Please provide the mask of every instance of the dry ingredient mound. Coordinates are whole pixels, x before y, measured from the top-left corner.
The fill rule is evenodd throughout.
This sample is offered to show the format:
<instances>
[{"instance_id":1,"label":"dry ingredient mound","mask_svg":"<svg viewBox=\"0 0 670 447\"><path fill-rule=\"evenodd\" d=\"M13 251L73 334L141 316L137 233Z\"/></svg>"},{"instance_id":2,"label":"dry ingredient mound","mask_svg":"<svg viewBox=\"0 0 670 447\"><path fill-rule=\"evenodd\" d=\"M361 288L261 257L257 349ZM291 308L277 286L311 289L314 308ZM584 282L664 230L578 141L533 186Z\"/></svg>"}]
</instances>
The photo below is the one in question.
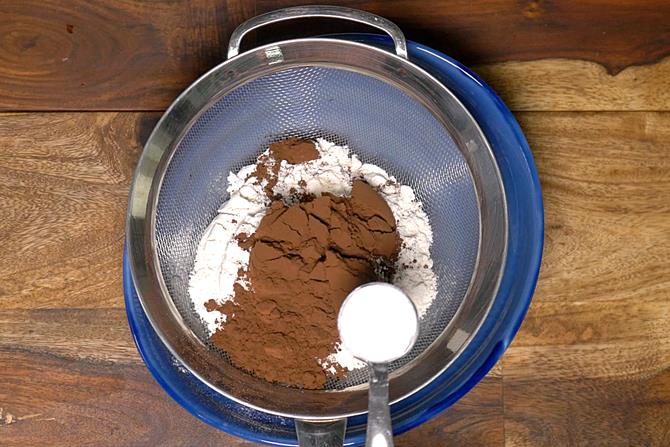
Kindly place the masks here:
<instances>
[{"instance_id":1,"label":"dry ingredient mound","mask_svg":"<svg viewBox=\"0 0 670 447\"><path fill-rule=\"evenodd\" d=\"M302 140L296 138L292 138L269 145L268 154L262 154L257 162L255 170L252 174L262 186L264 191L268 198L279 197L280 194L275 193L274 189L279 179L278 175L281 168L281 162L283 161L288 164L295 165L320 158L319 154L313 142Z\"/></svg>"},{"instance_id":2,"label":"dry ingredient mound","mask_svg":"<svg viewBox=\"0 0 670 447\"><path fill-rule=\"evenodd\" d=\"M341 303L350 291L358 285L382 277L404 290L414 302L421 318L438 292L431 256L432 230L427 216L411 188L398 182L382 168L362 162L346 148L319 138L316 142L291 139L273 144L259 156L256 163L229 174L227 191L230 196L203 234L189 281L189 295L196 311L205 324L213 343L225 350L235 365L269 381L305 388L323 388L329 377L341 378L347 371L365 366L340 345L336 319Z\"/></svg>"},{"instance_id":3,"label":"dry ingredient mound","mask_svg":"<svg viewBox=\"0 0 670 447\"><path fill-rule=\"evenodd\" d=\"M378 279L379 263L391 264L396 260L400 243L393 214L384 199L366 183L359 180L353 182L351 197L339 197L328 193L288 207L282 200L275 200L254 234L241 240L241 247L250 249L249 268L243 274L250 285L248 290L238 284L235 289L235 300L224 303L219 310L229 316L224 327L212 335L212 342L227 353L234 364L266 380L309 389L319 389L325 386L328 376L317 359L325 359L335 350L338 339L337 314L344 299L356 286Z\"/></svg>"}]
</instances>

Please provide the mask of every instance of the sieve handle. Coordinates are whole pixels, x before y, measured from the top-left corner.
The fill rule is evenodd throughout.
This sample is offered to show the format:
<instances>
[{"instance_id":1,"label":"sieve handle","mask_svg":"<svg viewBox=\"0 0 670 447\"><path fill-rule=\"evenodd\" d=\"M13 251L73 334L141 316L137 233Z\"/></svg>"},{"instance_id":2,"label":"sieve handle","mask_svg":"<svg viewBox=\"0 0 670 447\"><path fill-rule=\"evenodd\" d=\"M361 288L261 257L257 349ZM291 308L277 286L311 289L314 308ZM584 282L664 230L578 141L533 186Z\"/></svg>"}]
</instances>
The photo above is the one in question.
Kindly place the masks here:
<instances>
[{"instance_id":1,"label":"sieve handle","mask_svg":"<svg viewBox=\"0 0 670 447\"><path fill-rule=\"evenodd\" d=\"M239 25L233 32L230 39L227 56L229 60L238 55L242 39L248 33L263 26L288 20L306 18L334 18L352 21L371 26L385 32L391 37L394 43L396 54L404 59L408 59L406 40L400 28L392 22L384 18L368 12L344 7L320 5L303 6L291 7L269 12L252 18Z\"/></svg>"},{"instance_id":2,"label":"sieve handle","mask_svg":"<svg viewBox=\"0 0 670 447\"><path fill-rule=\"evenodd\" d=\"M296 419L295 423L299 446L302 447L343 447L344 441L347 418L324 421L309 421Z\"/></svg>"}]
</instances>

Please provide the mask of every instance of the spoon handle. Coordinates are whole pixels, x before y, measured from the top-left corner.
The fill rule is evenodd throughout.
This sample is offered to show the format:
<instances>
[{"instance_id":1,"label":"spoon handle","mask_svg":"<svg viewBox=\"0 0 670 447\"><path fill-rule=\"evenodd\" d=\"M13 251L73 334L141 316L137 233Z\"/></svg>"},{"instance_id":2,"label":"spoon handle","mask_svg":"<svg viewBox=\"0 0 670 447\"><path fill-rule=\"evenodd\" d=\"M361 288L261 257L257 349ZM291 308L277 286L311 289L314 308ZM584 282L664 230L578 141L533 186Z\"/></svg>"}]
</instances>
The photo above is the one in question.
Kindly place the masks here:
<instances>
[{"instance_id":1,"label":"spoon handle","mask_svg":"<svg viewBox=\"0 0 670 447\"><path fill-rule=\"evenodd\" d=\"M387 364L370 364L369 398L366 440L366 447L394 447L389 403L389 396L388 369Z\"/></svg>"}]
</instances>

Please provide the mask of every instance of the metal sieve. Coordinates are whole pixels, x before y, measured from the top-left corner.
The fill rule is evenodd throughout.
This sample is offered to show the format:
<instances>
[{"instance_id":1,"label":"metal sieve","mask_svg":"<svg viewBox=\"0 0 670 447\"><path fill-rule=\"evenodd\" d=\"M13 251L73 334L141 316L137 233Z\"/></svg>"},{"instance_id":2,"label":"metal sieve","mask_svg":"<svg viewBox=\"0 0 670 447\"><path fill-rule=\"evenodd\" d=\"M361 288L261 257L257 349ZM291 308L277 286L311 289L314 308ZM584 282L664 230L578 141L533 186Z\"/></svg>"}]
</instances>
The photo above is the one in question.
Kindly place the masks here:
<instances>
[{"instance_id":1,"label":"metal sieve","mask_svg":"<svg viewBox=\"0 0 670 447\"><path fill-rule=\"evenodd\" d=\"M333 382L325 390L299 390L261 380L231 365L226 356L211 345L188 295L188 282L201 236L226 198L227 174L253 162L269 143L289 137L324 138L347 146L364 161L383 167L402 183L412 187L428 215L435 235L431 252L438 281L438 295L420 323L419 337L413 351L390 366L390 399L397 402L419 390L444 371L465 348L486 317L496 293L504 265L507 246L507 212L502 180L488 142L470 113L450 91L424 70L408 60L404 36L394 24L380 17L357 10L326 6L287 8L256 17L241 25L231 37L227 60L204 75L179 96L162 117L147 142L138 165L130 195L127 236L130 271L144 311L159 337L179 361L204 383L230 399L264 412L312 421L340 419L367 411L367 371L352 372L345 381ZM352 20L376 27L393 37L396 54L367 44L327 38L294 39L265 45L237 55L242 36L258 27L283 20L309 17L328 17Z\"/></svg>"}]
</instances>

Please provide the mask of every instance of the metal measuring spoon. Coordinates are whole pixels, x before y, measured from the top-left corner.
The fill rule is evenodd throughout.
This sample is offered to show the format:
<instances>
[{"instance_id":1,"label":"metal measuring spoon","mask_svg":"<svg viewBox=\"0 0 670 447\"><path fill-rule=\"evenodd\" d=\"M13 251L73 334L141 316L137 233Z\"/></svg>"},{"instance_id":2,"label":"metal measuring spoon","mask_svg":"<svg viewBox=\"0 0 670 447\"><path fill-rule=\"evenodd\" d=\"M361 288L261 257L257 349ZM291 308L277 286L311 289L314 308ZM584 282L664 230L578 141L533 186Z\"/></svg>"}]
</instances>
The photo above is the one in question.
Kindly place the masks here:
<instances>
[{"instance_id":1,"label":"metal measuring spoon","mask_svg":"<svg viewBox=\"0 0 670 447\"><path fill-rule=\"evenodd\" d=\"M381 282L372 282L359 287L350 293L341 306L338 317L338 328L343 345L356 357L368 363L370 368L368 415L366 442L366 447L394 447L389 402L388 364L408 353L416 341L418 333L418 318L415 306L406 294L400 289L390 284Z\"/></svg>"}]
</instances>

